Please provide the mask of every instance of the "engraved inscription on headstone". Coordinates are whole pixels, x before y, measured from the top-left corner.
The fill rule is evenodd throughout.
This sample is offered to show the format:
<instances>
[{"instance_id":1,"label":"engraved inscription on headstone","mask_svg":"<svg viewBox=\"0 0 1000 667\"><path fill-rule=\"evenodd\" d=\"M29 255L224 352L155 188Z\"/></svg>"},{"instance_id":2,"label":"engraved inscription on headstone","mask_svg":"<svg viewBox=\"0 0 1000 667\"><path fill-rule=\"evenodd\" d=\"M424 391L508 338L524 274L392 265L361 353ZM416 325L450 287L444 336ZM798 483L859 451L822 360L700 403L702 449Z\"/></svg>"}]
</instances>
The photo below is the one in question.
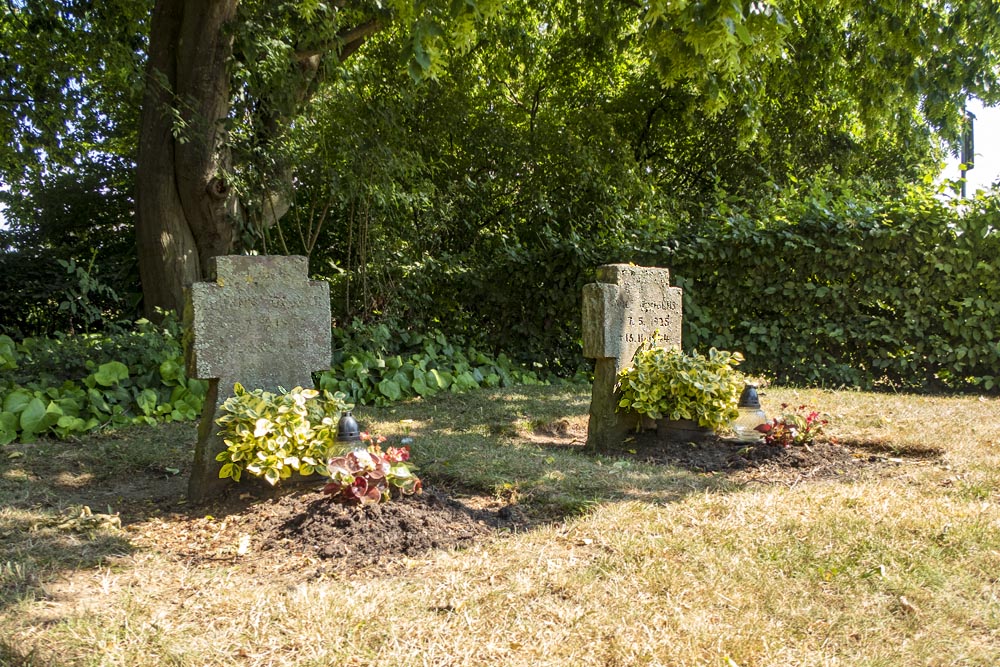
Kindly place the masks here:
<instances>
[{"instance_id":1,"label":"engraved inscription on headstone","mask_svg":"<svg viewBox=\"0 0 1000 667\"><path fill-rule=\"evenodd\" d=\"M189 488L189 499L199 502L219 493L226 483L218 478L218 463L214 457L224 449L215 420L219 407L232 394L234 383L239 382L249 389L263 388L270 391L312 385L311 372L329 368L331 351L331 320L328 283L308 280L308 259L300 256L223 256L214 258L209 270L215 281L194 283L188 290L185 317L190 337L186 351L189 376L210 381L199 429L199 436Z\"/></svg>"},{"instance_id":2,"label":"engraved inscription on headstone","mask_svg":"<svg viewBox=\"0 0 1000 667\"><path fill-rule=\"evenodd\" d=\"M629 430L637 428L639 417L633 413L619 413L614 389L621 370L628 366L640 345L651 340L657 346L679 346L681 342L682 290L676 287L669 287L669 269L614 264L597 267L597 283L585 285L583 291L583 356L596 359L588 438L588 447L603 449L620 447Z\"/></svg>"}]
</instances>

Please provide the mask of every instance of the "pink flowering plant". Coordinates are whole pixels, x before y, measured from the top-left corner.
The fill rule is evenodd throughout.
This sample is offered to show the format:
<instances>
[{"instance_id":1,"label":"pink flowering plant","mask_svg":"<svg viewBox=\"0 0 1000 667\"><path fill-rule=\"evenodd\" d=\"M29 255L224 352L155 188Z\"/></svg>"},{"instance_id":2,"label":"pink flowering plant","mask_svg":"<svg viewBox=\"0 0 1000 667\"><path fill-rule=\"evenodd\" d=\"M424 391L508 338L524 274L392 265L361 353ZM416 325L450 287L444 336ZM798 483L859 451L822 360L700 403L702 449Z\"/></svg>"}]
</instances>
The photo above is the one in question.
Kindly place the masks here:
<instances>
[{"instance_id":1,"label":"pink flowering plant","mask_svg":"<svg viewBox=\"0 0 1000 667\"><path fill-rule=\"evenodd\" d=\"M828 424L828 420L821 418L820 413L804 405L791 410L789 404L781 404L782 415L756 427L756 431L762 432L764 444L786 448L793 446L807 446L813 443L818 435L822 433L824 427Z\"/></svg>"},{"instance_id":2,"label":"pink flowering plant","mask_svg":"<svg viewBox=\"0 0 1000 667\"><path fill-rule=\"evenodd\" d=\"M383 436L373 436L365 431L360 437L367 446L355 449L343 455L331 457L326 465L331 480L323 487L323 492L342 502L365 505L390 500L394 493L400 496L421 493L423 483L413 473L413 466L409 463L410 453L409 446L381 448L387 439Z\"/></svg>"}]
</instances>

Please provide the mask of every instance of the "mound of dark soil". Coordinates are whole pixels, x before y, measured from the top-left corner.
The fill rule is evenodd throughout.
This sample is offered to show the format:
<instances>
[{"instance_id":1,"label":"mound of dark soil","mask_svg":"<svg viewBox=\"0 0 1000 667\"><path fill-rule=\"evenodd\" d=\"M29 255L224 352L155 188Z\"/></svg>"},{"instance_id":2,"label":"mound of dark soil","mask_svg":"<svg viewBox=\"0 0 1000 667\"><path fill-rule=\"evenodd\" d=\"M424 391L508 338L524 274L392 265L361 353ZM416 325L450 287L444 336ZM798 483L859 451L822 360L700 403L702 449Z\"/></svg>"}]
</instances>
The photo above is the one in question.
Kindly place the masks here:
<instances>
[{"instance_id":1,"label":"mound of dark soil","mask_svg":"<svg viewBox=\"0 0 1000 667\"><path fill-rule=\"evenodd\" d=\"M781 448L762 444L750 444L728 439L711 437L701 441L693 442L663 440L653 434L636 436L630 443L629 457L651 463L668 464L699 472L710 472L742 470L748 468L775 467L797 469L809 469L863 465L867 456L860 459L848 448L829 442L817 442L808 447Z\"/></svg>"},{"instance_id":2,"label":"mound of dark soil","mask_svg":"<svg viewBox=\"0 0 1000 667\"><path fill-rule=\"evenodd\" d=\"M838 478L850 479L865 469L902 464L903 457L921 459L934 458L941 453L936 450L917 451L893 449L865 441L840 442L821 440L807 446L779 447L758 443L749 444L726 438L710 437L698 442L671 441L662 439L652 432L635 434L625 445L630 449L622 456L650 463L668 464L696 472L721 473L737 482L749 480L791 484L807 479Z\"/></svg>"},{"instance_id":3,"label":"mound of dark soil","mask_svg":"<svg viewBox=\"0 0 1000 667\"><path fill-rule=\"evenodd\" d=\"M373 564L387 558L416 556L432 549L465 547L495 534L498 530L515 529L527 523L519 508L512 506L474 507L485 499L470 504L463 503L438 490L426 489L422 494L398 499L388 503L363 506L345 505L318 491L290 493L254 506L254 531L261 539L264 549L296 547L323 559L335 559L344 566L355 568Z\"/></svg>"}]
</instances>

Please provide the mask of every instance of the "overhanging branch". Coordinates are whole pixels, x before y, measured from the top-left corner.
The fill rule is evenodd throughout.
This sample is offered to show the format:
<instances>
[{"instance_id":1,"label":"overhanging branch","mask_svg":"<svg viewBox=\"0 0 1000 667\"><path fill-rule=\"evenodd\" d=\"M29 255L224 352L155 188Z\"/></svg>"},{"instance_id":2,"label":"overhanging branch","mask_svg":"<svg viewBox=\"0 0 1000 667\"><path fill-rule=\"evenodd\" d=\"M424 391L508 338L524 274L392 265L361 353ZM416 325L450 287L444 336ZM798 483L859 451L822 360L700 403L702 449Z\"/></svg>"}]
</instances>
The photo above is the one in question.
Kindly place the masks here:
<instances>
[{"instance_id":1,"label":"overhanging branch","mask_svg":"<svg viewBox=\"0 0 1000 667\"><path fill-rule=\"evenodd\" d=\"M304 62L327 53L336 53L341 62L351 55L373 34L383 27L382 23L377 19L373 19L358 26L340 31L332 41L307 49L296 50L295 58L300 62Z\"/></svg>"}]
</instances>

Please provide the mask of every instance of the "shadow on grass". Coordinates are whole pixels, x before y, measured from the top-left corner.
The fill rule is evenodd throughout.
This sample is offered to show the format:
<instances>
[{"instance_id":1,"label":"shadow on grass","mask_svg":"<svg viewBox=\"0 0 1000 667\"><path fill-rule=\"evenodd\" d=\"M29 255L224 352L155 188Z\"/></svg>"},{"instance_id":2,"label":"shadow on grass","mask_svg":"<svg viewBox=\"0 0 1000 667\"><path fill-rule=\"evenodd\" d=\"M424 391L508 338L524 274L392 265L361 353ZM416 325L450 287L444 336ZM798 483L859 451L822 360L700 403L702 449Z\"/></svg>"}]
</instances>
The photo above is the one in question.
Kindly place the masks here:
<instances>
[{"instance_id":1,"label":"shadow on grass","mask_svg":"<svg viewBox=\"0 0 1000 667\"><path fill-rule=\"evenodd\" d=\"M107 563L110 559L131 553L136 549L122 527L184 509L183 500L194 434L193 426L186 424L166 424L156 427L134 427L115 432L64 441L42 440L32 443L12 443L0 449L0 611L21 600L45 597L44 584L72 571L89 569Z\"/></svg>"},{"instance_id":2,"label":"shadow on grass","mask_svg":"<svg viewBox=\"0 0 1000 667\"><path fill-rule=\"evenodd\" d=\"M65 663L57 662L53 662L51 658L43 658L37 655L33 649L25 654L22 649L5 639L0 638L0 664L4 667L60 667Z\"/></svg>"},{"instance_id":3,"label":"shadow on grass","mask_svg":"<svg viewBox=\"0 0 1000 667\"><path fill-rule=\"evenodd\" d=\"M22 600L44 596L43 586L46 581L68 570L91 568L105 563L109 558L128 554L133 551L133 546L124 534L106 522L112 518L99 515L71 514L52 514L34 511L3 510L0 514L0 610Z\"/></svg>"},{"instance_id":4,"label":"shadow on grass","mask_svg":"<svg viewBox=\"0 0 1000 667\"><path fill-rule=\"evenodd\" d=\"M406 403L390 409L371 410L375 426L414 437L414 456L427 480L459 489L489 494L536 509L539 521L557 521L600 503L636 500L658 503L677 502L689 494L709 491L730 492L744 488L747 482L794 485L808 480L837 479L850 480L870 469L902 462L898 459L933 459L942 455L939 449L895 445L884 440L820 441L809 447L778 448L759 444L751 446L723 438L711 438L702 442L665 442L651 432L631 435L618 451L596 452L585 449L589 387L520 387Z\"/></svg>"},{"instance_id":5,"label":"shadow on grass","mask_svg":"<svg viewBox=\"0 0 1000 667\"><path fill-rule=\"evenodd\" d=\"M590 396L589 387L516 387L414 401L388 408L358 411L361 420L377 430L413 438L413 454L421 475L432 483L463 493L482 493L525 506L538 522L558 521L585 511L599 503L638 500L661 503L674 502L691 493L723 488L727 483L724 477L705 472L645 463L628 457L628 452L592 452L583 449Z\"/></svg>"}]
</instances>

